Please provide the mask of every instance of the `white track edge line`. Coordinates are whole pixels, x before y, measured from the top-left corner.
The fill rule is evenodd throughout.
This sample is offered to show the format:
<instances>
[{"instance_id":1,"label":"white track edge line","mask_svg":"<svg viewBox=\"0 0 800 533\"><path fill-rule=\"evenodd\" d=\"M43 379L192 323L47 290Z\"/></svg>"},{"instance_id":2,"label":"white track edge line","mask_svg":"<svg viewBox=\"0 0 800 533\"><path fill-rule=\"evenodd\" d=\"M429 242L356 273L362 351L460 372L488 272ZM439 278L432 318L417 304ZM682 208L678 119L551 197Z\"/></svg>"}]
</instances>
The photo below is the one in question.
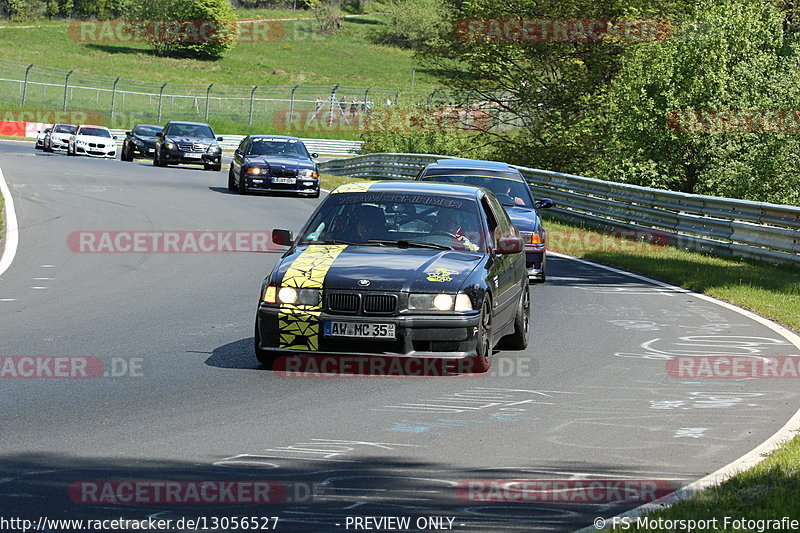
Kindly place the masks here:
<instances>
[{"instance_id":1,"label":"white track edge line","mask_svg":"<svg viewBox=\"0 0 800 533\"><path fill-rule=\"evenodd\" d=\"M750 451L727 465L704 477L699 479L659 500L641 505L627 512L605 519L605 529L620 523L621 518L635 518L649 512L663 509L689 497L696 492L715 486L737 473L752 467L764 460L763 454L773 451L787 441L792 439L800 425L800 408L784 425L765 441ZM644 276L616 268L560 253L548 251L547 254L571 260L659 286L672 289L715 304L738 313L771 329L800 349L800 336L780 325L752 312L716 298ZM599 529L593 526L588 526L577 531L576 533L588 533Z\"/></svg>"},{"instance_id":2,"label":"white track edge line","mask_svg":"<svg viewBox=\"0 0 800 533\"><path fill-rule=\"evenodd\" d=\"M6 234L4 251L0 263L0 276L2 276L11 265L16 254L19 240L17 219L13 201L10 190L6 182L1 169L0 170L0 192L3 196L5 207L5 218Z\"/></svg>"}]
</instances>

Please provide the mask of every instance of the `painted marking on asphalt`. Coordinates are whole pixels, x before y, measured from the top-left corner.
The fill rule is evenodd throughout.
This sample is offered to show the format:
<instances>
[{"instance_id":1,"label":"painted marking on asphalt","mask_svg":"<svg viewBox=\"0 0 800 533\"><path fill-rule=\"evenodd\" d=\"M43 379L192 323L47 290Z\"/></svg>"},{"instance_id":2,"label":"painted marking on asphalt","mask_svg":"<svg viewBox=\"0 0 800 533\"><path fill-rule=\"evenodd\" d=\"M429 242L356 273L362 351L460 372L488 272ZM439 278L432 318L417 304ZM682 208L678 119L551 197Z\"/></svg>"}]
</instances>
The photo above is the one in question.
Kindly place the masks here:
<instances>
[{"instance_id":1,"label":"painted marking on asphalt","mask_svg":"<svg viewBox=\"0 0 800 533\"><path fill-rule=\"evenodd\" d=\"M704 433L710 428L693 428L685 427L681 428L675 433L674 438L693 438L695 439L704 437Z\"/></svg>"},{"instance_id":2,"label":"painted marking on asphalt","mask_svg":"<svg viewBox=\"0 0 800 533\"><path fill-rule=\"evenodd\" d=\"M2 298L1 300L0 298L0 302L11 302L16 301L19 299L13 298Z\"/></svg>"},{"instance_id":3,"label":"painted marking on asphalt","mask_svg":"<svg viewBox=\"0 0 800 533\"><path fill-rule=\"evenodd\" d=\"M56 278L44 277L37 277L35 278L32 279L38 281L50 280L54 280Z\"/></svg>"},{"instance_id":4,"label":"painted marking on asphalt","mask_svg":"<svg viewBox=\"0 0 800 533\"><path fill-rule=\"evenodd\" d=\"M41 290L48 289L48 287L40 286L34 286L30 288L36 290Z\"/></svg>"},{"instance_id":5,"label":"painted marking on asphalt","mask_svg":"<svg viewBox=\"0 0 800 533\"><path fill-rule=\"evenodd\" d=\"M46 265L40 265L41 268L54 268L54 265L44 264Z\"/></svg>"}]
</instances>

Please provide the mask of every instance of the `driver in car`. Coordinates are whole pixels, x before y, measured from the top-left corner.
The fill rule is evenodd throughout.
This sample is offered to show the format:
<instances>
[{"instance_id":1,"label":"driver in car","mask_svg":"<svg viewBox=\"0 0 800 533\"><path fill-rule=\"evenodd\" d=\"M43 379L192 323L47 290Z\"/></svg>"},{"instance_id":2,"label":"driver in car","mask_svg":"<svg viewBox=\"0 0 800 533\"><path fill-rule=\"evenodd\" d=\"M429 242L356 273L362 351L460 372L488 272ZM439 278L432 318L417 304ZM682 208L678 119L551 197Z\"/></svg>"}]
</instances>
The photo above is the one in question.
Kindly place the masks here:
<instances>
[{"instance_id":1,"label":"driver in car","mask_svg":"<svg viewBox=\"0 0 800 533\"><path fill-rule=\"evenodd\" d=\"M442 208L437 212L435 229L443 232L450 236L460 248L475 252L481 248L478 245L470 241L466 235L465 225L461 214L455 210Z\"/></svg>"}]
</instances>

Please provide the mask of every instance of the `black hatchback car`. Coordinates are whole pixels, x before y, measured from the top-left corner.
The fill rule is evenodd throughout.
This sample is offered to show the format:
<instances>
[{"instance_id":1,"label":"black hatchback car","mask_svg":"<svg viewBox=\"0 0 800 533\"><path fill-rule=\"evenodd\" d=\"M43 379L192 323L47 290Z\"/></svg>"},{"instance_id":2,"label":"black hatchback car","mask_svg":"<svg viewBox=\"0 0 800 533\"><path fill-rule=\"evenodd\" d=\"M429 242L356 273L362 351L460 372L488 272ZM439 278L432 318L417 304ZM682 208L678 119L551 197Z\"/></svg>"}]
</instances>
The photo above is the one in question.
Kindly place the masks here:
<instances>
[{"instance_id":1,"label":"black hatchback car","mask_svg":"<svg viewBox=\"0 0 800 533\"><path fill-rule=\"evenodd\" d=\"M322 202L296 238L287 230L273 230L273 242L290 246L263 283L255 324L255 351L259 362L270 367L279 355L339 354L462 359L477 362L471 368L486 369L493 347L500 341L513 350L527 347L530 300L521 237L493 193L481 187L415 182L379 182L339 186Z\"/></svg>"},{"instance_id":2,"label":"black hatchback car","mask_svg":"<svg viewBox=\"0 0 800 533\"><path fill-rule=\"evenodd\" d=\"M222 137L216 137L210 125L204 123L177 121L170 121L157 136L153 158L153 165L162 167L173 164L202 164L205 170L221 171L221 149L217 141L222 141Z\"/></svg>"},{"instance_id":3,"label":"black hatchback car","mask_svg":"<svg viewBox=\"0 0 800 533\"><path fill-rule=\"evenodd\" d=\"M439 160L426 166L415 179L423 181L435 181L447 183L459 183L485 187L492 191L501 203L515 225L519 229L525 244L526 264L530 281L540 283L546 281L546 255L547 233L537 210L549 208L554 205L551 199L545 198L538 201L534 200L527 182L520 172L505 163L499 162L453 158Z\"/></svg>"},{"instance_id":4,"label":"black hatchback car","mask_svg":"<svg viewBox=\"0 0 800 533\"><path fill-rule=\"evenodd\" d=\"M320 196L319 176L317 164L311 159L318 157L316 153L310 155L300 138L272 135L252 135L244 138L235 152L230 167L228 179L228 189L243 194L250 192L287 192L316 198Z\"/></svg>"},{"instance_id":5,"label":"black hatchback car","mask_svg":"<svg viewBox=\"0 0 800 533\"><path fill-rule=\"evenodd\" d=\"M130 162L137 158L153 158L155 151L155 147L158 140L158 133L162 131L162 126L143 124L138 124L130 131L126 131L126 137L123 143L121 151L121 160Z\"/></svg>"}]
</instances>

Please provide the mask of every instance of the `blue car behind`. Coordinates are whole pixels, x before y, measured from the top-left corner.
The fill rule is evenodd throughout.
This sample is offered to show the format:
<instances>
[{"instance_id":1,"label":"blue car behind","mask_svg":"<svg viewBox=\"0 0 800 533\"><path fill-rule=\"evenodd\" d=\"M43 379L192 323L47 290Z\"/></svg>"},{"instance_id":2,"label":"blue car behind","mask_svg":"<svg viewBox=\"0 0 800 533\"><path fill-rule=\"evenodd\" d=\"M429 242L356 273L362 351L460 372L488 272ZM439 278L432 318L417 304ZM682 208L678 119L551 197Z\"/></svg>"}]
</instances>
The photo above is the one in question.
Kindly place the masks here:
<instances>
[{"instance_id":1,"label":"blue car behind","mask_svg":"<svg viewBox=\"0 0 800 533\"><path fill-rule=\"evenodd\" d=\"M540 283L546 281L546 231L537 210L549 208L554 205L551 199L547 198L535 201L525 179L519 171L502 162L497 162L454 158L439 160L426 166L417 176L416 180L467 184L485 187L493 192L522 236L525 246L526 266L530 281Z\"/></svg>"},{"instance_id":2,"label":"blue car behind","mask_svg":"<svg viewBox=\"0 0 800 533\"><path fill-rule=\"evenodd\" d=\"M230 191L245 194L252 192L278 192L289 193L316 198L320 193L318 166L313 160L318 154L309 154L301 139L276 135L252 135L244 138L235 151L229 172L228 187Z\"/></svg>"}]
</instances>

